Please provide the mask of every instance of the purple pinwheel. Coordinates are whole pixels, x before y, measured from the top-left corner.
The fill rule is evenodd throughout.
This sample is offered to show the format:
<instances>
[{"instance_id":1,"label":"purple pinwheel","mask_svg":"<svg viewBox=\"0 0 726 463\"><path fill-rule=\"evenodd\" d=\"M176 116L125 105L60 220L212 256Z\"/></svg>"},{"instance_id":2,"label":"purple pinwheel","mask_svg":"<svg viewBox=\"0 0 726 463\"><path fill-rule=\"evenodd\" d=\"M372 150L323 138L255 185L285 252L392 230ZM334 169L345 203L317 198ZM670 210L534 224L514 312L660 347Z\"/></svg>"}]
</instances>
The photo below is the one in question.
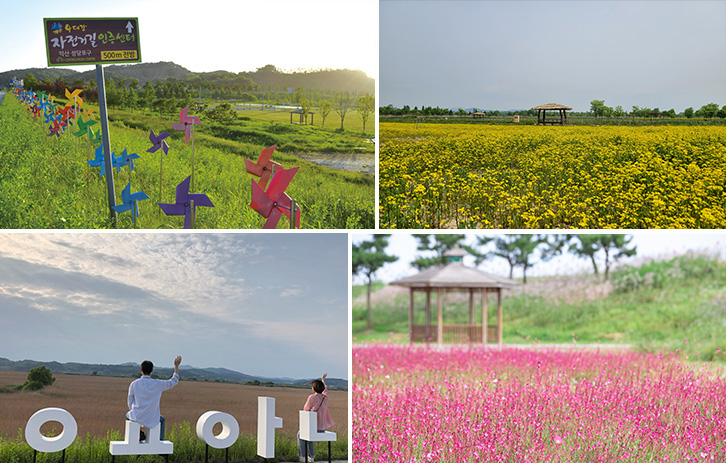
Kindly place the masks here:
<instances>
[{"instance_id":1,"label":"purple pinwheel","mask_svg":"<svg viewBox=\"0 0 726 463\"><path fill-rule=\"evenodd\" d=\"M139 159L140 157L137 153L128 154L126 149L124 149L120 157L115 158L115 165L117 168L117 172L120 172L122 166L130 166L130 171L133 171L134 167L133 159Z\"/></svg>"},{"instance_id":2,"label":"purple pinwheel","mask_svg":"<svg viewBox=\"0 0 726 463\"><path fill-rule=\"evenodd\" d=\"M214 207L211 201L206 194L189 194L190 177L188 177L176 187L176 204L158 204L166 215L185 215L184 229L191 229L195 214L195 206Z\"/></svg>"},{"instance_id":3,"label":"purple pinwheel","mask_svg":"<svg viewBox=\"0 0 726 463\"><path fill-rule=\"evenodd\" d=\"M148 149L147 152L152 153L156 152L159 148L163 148L164 154L168 154L169 147L164 139L172 134L166 132L162 132L158 135L154 134L153 130L150 131L149 139L153 144L152 148Z\"/></svg>"},{"instance_id":4,"label":"purple pinwheel","mask_svg":"<svg viewBox=\"0 0 726 463\"><path fill-rule=\"evenodd\" d=\"M149 196L145 193L141 191L133 193L130 193L131 184L128 183L122 192L122 203L112 207L118 213L130 210L132 211L132 222L135 223L135 217L138 217L139 211L138 201L149 199Z\"/></svg>"},{"instance_id":5,"label":"purple pinwheel","mask_svg":"<svg viewBox=\"0 0 726 463\"><path fill-rule=\"evenodd\" d=\"M149 153L154 153L160 148L164 151L160 156L160 166L159 199L160 204L162 200L163 170L163 154L169 154L168 153L169 147L164 139L172 134L166 132L162 132L158 135L154 134L153 130L150 131L149 140L154 144L151 148L146 151Z\"/></svg>"}]
</instances>

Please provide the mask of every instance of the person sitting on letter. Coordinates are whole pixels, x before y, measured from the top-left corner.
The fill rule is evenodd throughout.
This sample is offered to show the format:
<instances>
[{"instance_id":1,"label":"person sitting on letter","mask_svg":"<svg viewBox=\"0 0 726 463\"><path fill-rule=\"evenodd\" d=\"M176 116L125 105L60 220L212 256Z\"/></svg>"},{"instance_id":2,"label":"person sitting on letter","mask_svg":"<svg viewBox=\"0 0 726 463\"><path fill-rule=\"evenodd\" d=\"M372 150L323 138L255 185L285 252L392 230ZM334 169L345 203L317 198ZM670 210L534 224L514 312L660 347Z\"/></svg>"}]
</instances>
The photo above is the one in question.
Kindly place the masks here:
<instances>
[{"instance_id":1,"label":"person sitting on letter","mask_svg":"<svg viewBox=\"0 0 726 463\"><path fill-rule=\"evenodd\" d=\"M163 391L173 388L179 382L179 368L182 358L181 356L177 356L174 361L174 372L172 377L168 380L164 380L154 379L150 376L153 370L153 363L147 360L143 361L141 365L142 376L131 383L129 388L128 397L128 406L130 411L126 415L127 419L138 423L143 427L150 429L161 423L160 436L160 440L164 440L165 432L165 419L160 413L160 399ZM140 441L146 441L145 433L142 427Z\"/></svg>"},{"instance_id":2,"label":"person sitting on letter","mask_svg":"<svg viewBox=\"0 0 726 463\"><path fill-rule=\"evenodd\" d=\"M313 411L317 412L317 430L320 434L335 424L333 421L328 408L328 394L327 387L325 380L327 373L323 373L321 380L312 380L311 386L314 393L310 394L304 406L304 411ZM299 461L303 462L305 453L305 445L307 445L308 463L314 462L314 449L313 442L305 442L301 439L298 433Z\"/></svg>"}]
</instances>

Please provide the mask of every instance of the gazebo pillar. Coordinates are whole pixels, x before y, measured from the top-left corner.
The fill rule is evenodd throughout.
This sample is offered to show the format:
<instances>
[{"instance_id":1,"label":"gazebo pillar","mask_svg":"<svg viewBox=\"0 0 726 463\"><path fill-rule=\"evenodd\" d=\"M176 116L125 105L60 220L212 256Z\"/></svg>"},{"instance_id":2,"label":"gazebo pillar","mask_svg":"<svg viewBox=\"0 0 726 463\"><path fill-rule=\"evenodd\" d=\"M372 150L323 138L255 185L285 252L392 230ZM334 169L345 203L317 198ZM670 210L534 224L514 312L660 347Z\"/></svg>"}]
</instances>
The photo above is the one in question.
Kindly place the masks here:
<instances>
[{"instance_id":1,"label":"gazebo pillar","mask_svg":"<svg viewBox=\"0 0 726 463\"><path fill-rule=\"evenodd\" d=\"M431 289L426 287L426 343L430 342L431 336Z\"/></svg>"},{"instance_id":2,"label":"gazebo pillar","mask_svg":"<svg viewBox=\"0 0 726 463\"><path fill-rule=\"evenodd\" d=\"M502 304L501 289L498 289L497 292L498 305L497 320L497 327L498 331L497 338L498 344L501 345L503 336L503 321Z\"/></svg>"},{"instance_id":3,"label":"gazebo pillar","mask_svg":"<svg viewBox=\"0 0 726 463\"><path fill-rule=\"evenodd\" d=\"M441 288L437 288L437 308L438 312L437 317L437 344L442 347L443 341L443 325L442 302L442 292Z\"/></svg>"},{"instance_id":4,"label":"gazebo pillar","mask_svg":"<svg viewBox=\"0 0 726 463\"><path fill-rule=\"evenodd\" d=\"M485 346L487 343L488 326L487 319L487 298L488 292L485 287L482 291L482 342Z\"/></svg>"},{"instance_id":5,"label":"gazebo pillar","mask_svg":"<svg viewBox=\"0 0 726 463\"><path fill-rule=\"evenodd\" d=\"M410 340L410 344L413 344L414 340L414 289L412 286L410 289L410 293L409 316L409 324Z\"/></svg>"}]
</instances>

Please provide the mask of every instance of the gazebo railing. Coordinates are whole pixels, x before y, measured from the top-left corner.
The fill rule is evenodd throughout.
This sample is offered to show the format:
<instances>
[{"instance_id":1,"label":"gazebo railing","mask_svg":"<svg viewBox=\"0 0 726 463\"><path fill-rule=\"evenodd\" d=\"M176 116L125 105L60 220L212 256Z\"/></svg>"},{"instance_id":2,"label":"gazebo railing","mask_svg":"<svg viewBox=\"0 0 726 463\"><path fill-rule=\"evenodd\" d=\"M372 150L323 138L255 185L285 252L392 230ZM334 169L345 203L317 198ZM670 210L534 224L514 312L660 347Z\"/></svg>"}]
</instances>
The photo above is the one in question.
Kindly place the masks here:
<instances>
[{"instance_id":1,"label":"gazebo railing","mask_svg":"<svg viewBox=\"0 0 726 463\"><path fill-rule=\"evenodd\" d=\"M460 325L443 324L443 343L452 343L456 344L473 343L482 343L482 326L478 325L458 324ZM413 325L412 338L413 342L437 342L437 329L436 325ZM487 327L487 343L498 343L497 334L497 325Z\"/></svg>"}]
</instances>

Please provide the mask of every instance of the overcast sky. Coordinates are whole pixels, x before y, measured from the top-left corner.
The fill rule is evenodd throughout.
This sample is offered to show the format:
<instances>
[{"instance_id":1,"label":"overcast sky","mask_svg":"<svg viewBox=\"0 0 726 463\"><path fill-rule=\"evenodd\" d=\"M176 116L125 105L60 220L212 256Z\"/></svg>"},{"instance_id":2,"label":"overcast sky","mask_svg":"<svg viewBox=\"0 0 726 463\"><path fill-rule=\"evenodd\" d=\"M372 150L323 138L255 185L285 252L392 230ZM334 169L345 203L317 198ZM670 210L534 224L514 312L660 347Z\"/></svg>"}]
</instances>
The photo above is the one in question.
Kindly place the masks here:
<instances>
[{"instance_id":1,"label":"overcast sky","mask_svg":"<svg viewBox=\"0 0 726 463\"><path fill-rule=\"evenodd\" d=\"M156 365L171 367L175 355L183 355L183 364L199 367L223 367L254 375L303 378L318 377L326 370L331 377L348 378L348 239L346 234L166 233L5 233L0 234L0 355L9 359L114 364L151 359Z\"/></svg>"},{"instance_id":2,"label":"overcast sky","mask_svg":"<svg viewBox=\"0 0 726 463\"><path fill-rule=\"evenodd\" d=\"M633 237L631 244L636 246L638 252L634 258L623 259L620 263L625 264L648 258L665 258L691 251L701 251L718 254L726 260L726 234L722 231L693 231L649 230L627 234ZM410 262L423 255L434 256L432 252L421 252L416 249L418 241L409 233L394 233L389 239L389 244L386 250L386 254L398 256L399 260L393 263L387 264L375 274L375 279L387 283L419 272L410 266ZM592 263L587 259L582 259L568 253L547 262L538 263L527 271L527 276L564 275L582 272L592 272ZM484 271L506 277L509 273L509 266L503 258L493 258L478 266ZM504 233L494 232L467 233L466 243L476 247L476 236L496 236ZM352 242L357 243L371 239L371 234L352 234ZM466 256L464 262L467 266L473 266L474 262L472 256ZM366 280L358 277L353 280L353 284L363 284ZM514 278L522 278L521 268L514 271ZM489 250L494 249L490 243Z\"/></svg>"},{"instance_id":3,"label":"overcast sky","mask_svg":"<svg viewBox=\"0 0 726 463\"><path fill-rule=\"evenodd\" d=\"M592 100L604 100L606 105L630 111L633 105L664 110L674 108L678 113L689 107L698 108L712 102L726 106L726 1L489 1L382 0L380 6L380 105L436 106L449 108L524 109L551 102L567 105L578 111L588 111Z\"/></svg>"},{"instance_id":4,"label":"overcast sky","mask_svg":"<svg viewBox=\"0 0 726 463\"><path fill-rule=\"evenodd\" d=\"M283 70L341 68L362 70L372 77L377 77L378 53L377 39L378 0L203 0L101 0L69 2L42 0L30 0L23 2L3 2L4 7L0 19L0 32L4 45L0 61L1 71L47 66L42 18L71 18L138 17L142 62L172 61L194 72L225 70L233 72L253 71L270 63ZM68 68L82 72L94 68L87 66L75 66Z\"/></svg>"}]
</instances>

